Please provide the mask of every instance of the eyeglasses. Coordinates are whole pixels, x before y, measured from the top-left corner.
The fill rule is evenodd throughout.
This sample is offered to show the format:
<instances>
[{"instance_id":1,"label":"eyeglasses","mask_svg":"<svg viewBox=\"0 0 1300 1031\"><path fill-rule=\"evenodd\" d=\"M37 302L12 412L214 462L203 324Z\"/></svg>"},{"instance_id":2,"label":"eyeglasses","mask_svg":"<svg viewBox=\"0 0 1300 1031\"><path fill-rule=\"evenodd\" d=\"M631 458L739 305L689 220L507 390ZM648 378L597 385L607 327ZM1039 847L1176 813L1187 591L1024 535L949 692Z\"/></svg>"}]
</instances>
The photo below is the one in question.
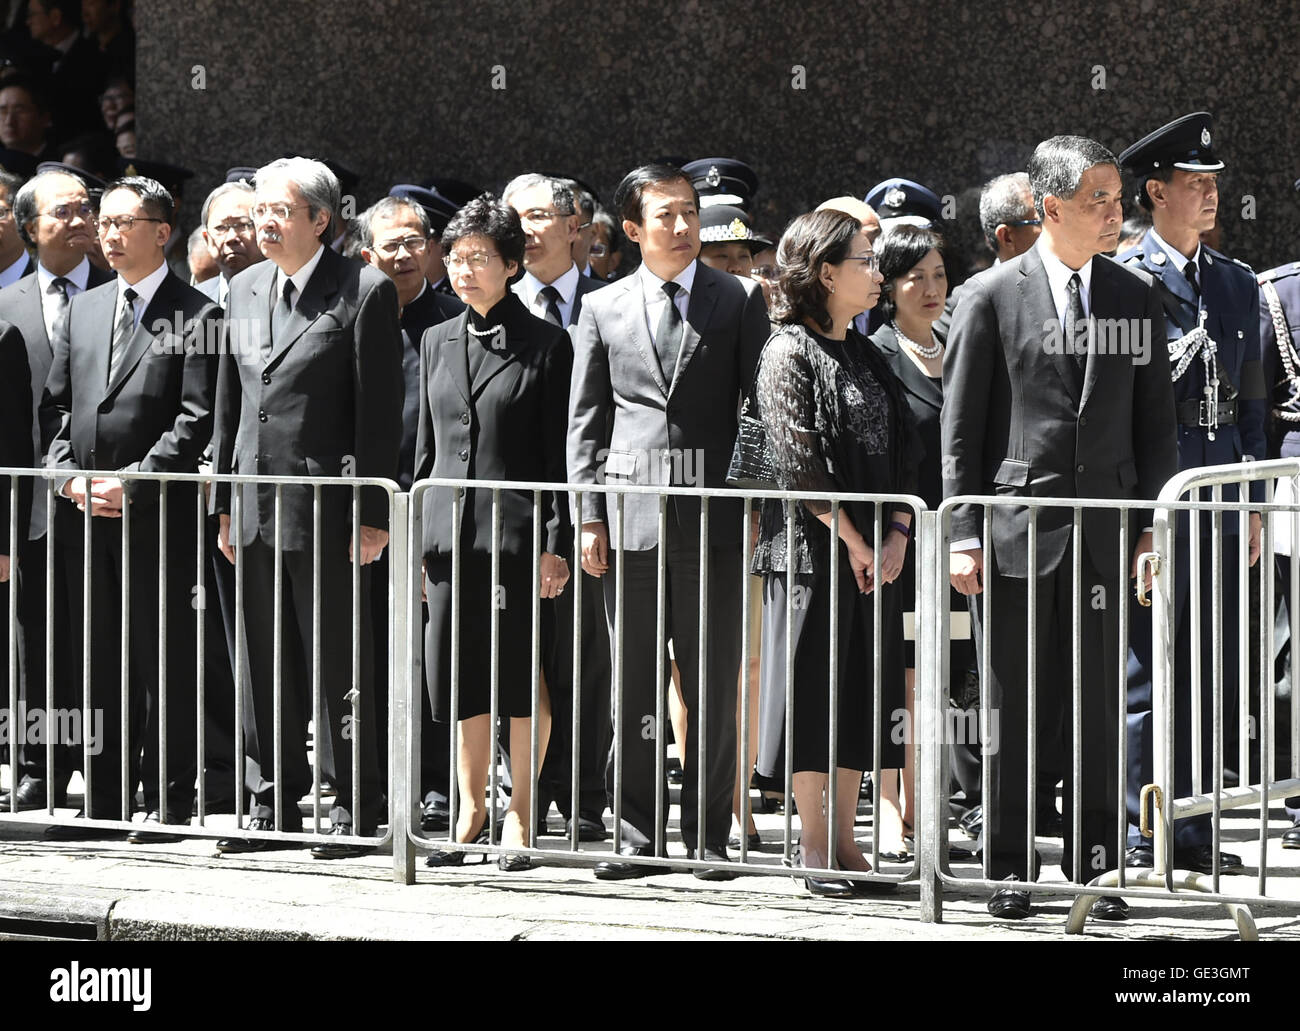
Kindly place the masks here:
<instances>
[{"instance_id":1,"label":"eyeglasses","mask_svg":"<svg viewBox=\"0 0 1300 1031\"><path fill-rule=\"evenodd\" d=\"M1010 227L1027 226L1042 226L1042 220L1037 218L1032 219L1025 219L1006 222L1004 224Z\"/></svg>"},{"instance_id":2,"label":"eyeglasses","mask_svg":"<svg viewBox=\"0 0 1300 1031\"><path fill-rule=\"evenodd\" d=\"M867 270L873 272L877 271L879 266L878 256L874 253L866 256L857 256L853 255L847 256L845 260L850 260L862 262Z\"/></svg>"},{"instance_id":3,"label":"eyeglasses","mask_svg":"<svg viewBox=\"0 0 1300 1031\"><path fill-rule=\"evenodd\" d=\"M96 227L101 235L107 233L110 228L115 228L121 233L129 233L137 222L150 222L161 223L166 221L158 218L128 215L99 218L95 223Z\"/></svg>"},{"instance_id":4,"label":"eyeglasses","mask_svg":"<svg viewBox=\"0 0 1300 1031\"><path fill-rule=\"evenodd\" d=\"M264 222L270 219L274 219L281 222L288 221L296 210L309 207L308 204L289 205L283 204L263 204L254 205L249 212L256 222Z\"/></svg>"},{"instance_id":5,"label":"eyeglasses","mask_svg":"<svg viewBox=\"0 0 1300 1031\"><path fill-rule=\"evenodd\" d=\"M454 270L459 267L466 266L473 270L478 271L485 269L492 260L500 255L493 253L475 252L468 255L449 254L443 257L444 264L450 270Z\"/></svg>"},{"instance_id":6,"label":"eyeglasses","mask_svg":"<svg viewBox=\"0 0 1300 1031\"><path fill-rule=\"evenodd\" d=\"M77 216L87 220L93 219L95 208L86 201L79 204L60 204L46 211L37 213L42 216L54 218L60 221L66 222Z\"/></svg>"},{"instance_id":7,"label":"eyeglasses","mask_svg":"<svg viewBox=\"0 0 1300 1031\"><path fill-rule=\"evenodd\" d=\"M531 224L543 224L559 217L569 217L561 212L550 209L533 208L526 211L520 214L520 218L521 222Z\"/></svg>"},{"instance_id":8,"label":"eyeglasses","mask_svg":"<svg viewBox=\"0 0 1300 1031\"><path fill-rule=\"evenodd\" d=\"M373 250L387 258L394 258L403 246L411 256L416 256L425 252L428 240L423 237L413 235L408 237L373 245Z\"/></svg>"},{"instance_id":9,"label":"eyeglasses","mask_svg":"<svg viewBox=\"0 0 1300 1031\"><path fill-rule=\"evenodd\" d=\"M609 252L609 248L605 244L596 242L592 244L589 250L589 256L598 258L606 256Z\"/></svg>"},{"instance_id":10,"label":"eyeglasses","mask_svg":"<svg viewBox=\"0 0 1300 1031\"><path fill-rule=\"evenodd\" d=\"M220 238L231 234L244 235L251 233L255 227L255 223L250 219L239 219L225 222L212 227L208 232L215 238Z\"/></svg>"},{"instance_id":11,"label":"eyeglasses","mask_svg":"<svg viewBox=\"0 0 1300 1031\"><path fill-rule=\"evenodd\" d=\"M774 266L770 265L756 265L751 270L751 278L765 280L774 280L776 275L776 270Z\"/></svg>"}]
</instances>

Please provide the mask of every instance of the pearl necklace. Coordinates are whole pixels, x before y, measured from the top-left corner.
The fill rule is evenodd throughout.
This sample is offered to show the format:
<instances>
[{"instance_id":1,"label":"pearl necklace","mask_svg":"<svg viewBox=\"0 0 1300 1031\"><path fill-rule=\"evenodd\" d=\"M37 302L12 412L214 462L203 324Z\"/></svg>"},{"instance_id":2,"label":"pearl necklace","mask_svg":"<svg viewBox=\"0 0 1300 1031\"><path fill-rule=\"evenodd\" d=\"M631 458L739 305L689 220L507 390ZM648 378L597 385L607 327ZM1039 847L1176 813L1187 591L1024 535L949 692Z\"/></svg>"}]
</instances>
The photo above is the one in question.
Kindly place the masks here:
<instances>
[{"instance_id":1,"label":"pearl necklace","mask_svg":"<svg viewBox=\"0 0 1300 1031\"><path fill-rule=\"evenodd\" d=\"M943 348L941 343L932 337L930 346L924 347L906 336L899 328L896 322L891 320L889 326L901 342L909 347L921 359L928 360L938 357L942 352Z\"/></svg>"},{"instance_id":2,"label":"pearl necklace","mask_svg":"<svg viewBox=\"0 0 1300 1031\"><path fill-rule=\"evenodd\" d=\"M498 324L485 330L476 329L471 322L467 322L467 328L471 335L481 340L488 338L487 345L492 351L499 351L504 349L506 344L506 336L504 324Z\"/></svg>"}]
</instances>

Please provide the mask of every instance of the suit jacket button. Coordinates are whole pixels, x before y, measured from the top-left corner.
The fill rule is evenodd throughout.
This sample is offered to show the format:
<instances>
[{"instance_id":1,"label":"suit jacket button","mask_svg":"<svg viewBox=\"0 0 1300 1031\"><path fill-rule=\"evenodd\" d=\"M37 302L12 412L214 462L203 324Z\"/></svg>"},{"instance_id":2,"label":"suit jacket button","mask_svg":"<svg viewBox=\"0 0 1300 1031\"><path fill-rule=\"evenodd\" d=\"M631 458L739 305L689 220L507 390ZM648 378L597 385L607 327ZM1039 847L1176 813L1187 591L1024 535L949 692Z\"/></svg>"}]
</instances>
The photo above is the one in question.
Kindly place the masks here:
<instances>
[{"instance_id":1,"label":"suit jacket button","mask_svg":"<svg viewBox=\"0 0 1300 1031\"><path fill-rule=\"evenodd\" d=\"M264 410L259 410L258 416L259 420L264 423L268 421L268 416Z\"/></svg>"},{"instance_id":2,"label":"suit jacket button","mask_svg":"<svg viewBox=\"0 0 1300 1031\"><path fill-rule=\"evenodd\" d=\"M1086 416L1080 416L1079 421L1080 426L1087 426L1088 421Z\"/></svg>"},{"instance_id":3,"label":"suit jacket button","mask_svg":"<svg viewBox=\"0 0 1300 1031\"><path fill-rule=\"evenodd\" d=\"M459 459L464 462L467 462L469 457L469 453L468 449L461 449L458 455Z\"/></svg>"},{"instance_id":4,"label":"suit jacket button","mask_svg":"<svg viewBox=\"0 0 1300 1031\"><path fill-rule=\"evenodd\" d=\"M1079 464L1076 469L1077 473L1082 473L1085 471L1085 467L1083 464Z\"/></svg>"},{"instance_id":5,"label":"suit jacket button","mask_svg":"<svg viewBox=\"0 0 1300 1031\"><path fill-rule=\"evenodd\" d=\"M262 380L263 384L269 385L271 382L271 376L269 372L263 372L262 376Z\"/></svg>"},{"instance_id":6,"label":"suit jacket button","mask_svg":"<svg viewBox=\"0 0 1300 1031\"><path fill-rule=\"evenodd\" d=\"M467 425L470 423L470 414L467 410L461 413L461 420L462 424Z\"/></svg>"}]
</instances>

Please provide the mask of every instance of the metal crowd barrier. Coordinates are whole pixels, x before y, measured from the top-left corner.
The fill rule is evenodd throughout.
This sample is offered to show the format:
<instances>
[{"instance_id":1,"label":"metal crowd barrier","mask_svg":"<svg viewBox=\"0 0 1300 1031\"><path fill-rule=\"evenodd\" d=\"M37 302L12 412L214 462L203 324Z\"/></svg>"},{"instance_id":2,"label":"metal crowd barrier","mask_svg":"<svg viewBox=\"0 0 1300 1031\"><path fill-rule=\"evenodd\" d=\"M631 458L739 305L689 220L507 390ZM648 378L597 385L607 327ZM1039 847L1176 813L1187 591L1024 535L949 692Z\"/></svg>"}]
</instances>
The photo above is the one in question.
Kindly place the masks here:
<instances>
[{"instance_id":1,"label":"metal crowd barrier","mask_svg":"<svg viewBox=\"0 0 1300 1031\"><path fill-rule=\"evenodd\" d=\"M542 634L539 598L542 500L549 492L563 497L570 513L580 511L584 494L605 494L611 541L608 566L616 579L612 642L650 630L625 623L623 521L627 497L650 494L658 498L654 734L656 742L654 855L636 858L637 864L682 869L723 869L751 874L785 873L794 863L792 740L794 696L793 654L787 650L785 675L784 822L779 866L770 853L754 853L741 833L739 848L725 864L668 854L663 818L669 804L664 777L668 669L665 660L667 590L665 552L669 499L687 498L700 500L699 556L709 547L710 508L733 498L740 508L742 548L735 552L742 591L738 611L719 614L711 607L707 563L703 563L697 598L699 626L717 626L719 619L741 619L739 706L744 728L755 703L747 674L755 646L749 633L748 610L755 581L748 573L753 550L749 527L761 501L783 503L787 528L787 569L794 559L791 528L796 506L807 500L823 500L831 506L833 559L843 503L870 503L875 513L874 551L881 550L880 514L884 507L908 506L916 518L925 508L920 498L877 495L796 494L791 492L660 487L606 484L578 490L568 485L534 482L439 479L416 482L410 492L412 570L421 546L425 494L438 490L452 492L451 682L457 685L466 619L459 602L465 491L492 492L492 577L496 584L501 541L502 495L528 495L532 505L532 604L530 631L533 740L527 771L531 790L530 828L537 826L539 654ZM410 735L405 742L395 742L394 751L407 759L399 774L397 796L408 801L394 823L398 843L405 827L407 848L394 847L396 880L414 884L417 849L523 855L558 863L592 864L619 857L624 796L622 719L624 676L623 650L614 643L611 657L613 713L612 788L613 831L609 849L581 849L575 820L569 840L561 846L525 847L453 841L459 804L453 787L449 830L445 838L429 837L419 830L417 766L421 752L421 720L394 720L395 735ZM573 524L569 558L574 610L570 776L572 813L578 813L581 674L581 525ZM688 744L689 758L699 771L697 804L702 814L707 791L708 722L735 716L701 707L698 740ZM915 874L915 863L900 865L898 874L880 875L879 838L873 833L870 875L829 868L800 870L800 875L899 882ZM396 712L418 713L423 682L419 642L408 641L412 661ZM873 755L874 812L880 805L881 684L877 674L871 708L877 735ZM493 608L490 623L492 727L496 725L498 693L499 611ZM838 678L831 678L828 764L834 769L838 744ZM833 775L828 782L828 854L833 853L834 820L843 805L857 806L858 800L839 799ZM498 764L492 762L488 790L489 841L497 841ZM456 784L458 692L452 691L450 783ZM414 633L419 627L420 584L412 581L405 624ZM736 763L746 772L754 765L746 734L739 735ZM706 687L706 636L699 635L700 695ZM875 605L874 667L880 670L880 607ZM834 656L839 632L839 612L833 605L829 646ZM695 840L687 844L701 857L706 844L702 817ZM833 596L838 589L839 565L831 562L828 588ZM787 593L787 635L795 596ZM751 792L745 791L746 817L752 808Z\"/></svg>"},{"instance_id":2,"label":"metal crowd barrier","mask_svg":"<svg viewBox=\"0 0 1300 1031\"><path fill-rule=\"evenodd\" d=\"M249 832L246 828L249 800L247 751L243 729L251 688L243 618L232 621L237 661L230 668L234 691L233 821L209 813L208 726L205 717L208 685L205 609L216 602L213 577L207 565L214 557L226 561L215 548L216 521L209 525L207 488L218 483L274 489L273 711L273 765L275 826L284 827L284 814L300 806L301 799L286 797L283 789L284 642L289 616L284 610L282 516L286 487L312 490L312 569L315 582L321 575L322 489L352 490L352 539L359 538L358 498L362 488L383 490L388 498L391 556L388 598L391 632L387 636L389 685L375 685L388 694L405 657L400 650L408 636L400 624L407 610L393 601L404 592L407 542L406 499L395 483L381 479L311 476L286 477L67 470L10 469L0 470L10 500L9 551L13 558L27 532L17 521L20 482L45 495L45 677L43 699L47 716L55 713L55 567L62 550L57 505L78 519L70 501L55 496L55 477L114 477L126 484L158 484L158 787L161 809L166 806L169 685L167 671L168 579L184 573L168 563L169 487L192 483L194 522L196 564L194 569L195 667L196 817L186 824L149 825L132 822L137 787L130 783L130 750L138 750L138 735L133 742L131 647L132 578L129 574L132 521L152 516L132 513L132 504L124 505L120 518L88 517L81 520L81 670L80 726L84 729L94 717L91 695L92 649L92 541L102 533L120 537L122 580L116 621L122 656L115 732L121 740L118 819L71 818L55 811L56 781L65 781L73 771L56 766L54 737L46 735L47 806L20 816L13 793L0 821L105 831L148 830L198 838L247 837L280 843L319 843L330 827L322 819L326 707L321 692L321 606L332 603L351 604L353 670L350 717L353 731L360 731L359 650L361 595L360 548L353 548L351 599L324 599L314 592L311 640L302 642L310 653L309 685L296 684L299 691L310 690L312 740L310 822L302 831ZM9 714L18 714L18 576L8 581ZM81 766L85 812L97 808L91 737L83 732ZM349 808L355 817L362 803L359 780L360 732L352 734L350 754L332 758L351 763L353 790ZM235 547L233 612L242 612L245 594L244 548ZM382 828L376 837L329 835L332 843L385 847L392 833ZM19 783L18 735L12 734L6 754L12 789ZM231 543L243 514L242 490L231 490Z\"/></svg>"},{"instance_id":3,"label":"metal crowd barrier","mask_svg":"<svg viewBox=\"0 0 1300 1031\"><path fill-rule=\"evenodd\" d=\"M1113 513L1118 522L1120 568L1114 572L1125 595L1133 546L1131 515L1154 510L1153 551L1141 555L1138 576L1152 572L1154 783L1143 790L1143 833L1152 835L1154 868L1126 870L1127 665L1131 628L1126 596L1115 617L1119 648L1109 659L1117 662L1117 752L1105 759L1116 763L1115 860L1105 873L1089 879L1078 874L1088 866L1081 851L1081 770L1090 761L1079 718L1071 719L1071 792L1073 881L1063 882L1018 881L1011 886L1020 891L1075 896L1066 931L1081 932L1093 900L1103 895L1223 903L1245 939L1256 936L1249 904L1296 907L1297 898L1266 895L1268 814L1266 801L1300 793L1300 707L1291 706L1291 777L1274 779L1272 614L1273 520L1283 516L1300 527L1300 505L1273 503L1273 477L1300 475L1300 461L1282 460L1191 470L1170 480L1156 503L982 496L948 498L937 512L923 514L922 538L934 541L934 559L926 596L938 597L949 581L953 509L963 504L981 508L986 573L995 510L1027 510L1028 612L1026 631L1027 696L1013 702L1025 705L1027 734L1023 742L1001 742L999 747L1024 747L1027 757L1025 863L1031 870L1036 860L1036 771L1040 745L1035 728L1040 685L1033 657L1041 630L1032 618L1038 592L1047 585L1039 578L1039 523L1042 512L1064 510L1071 516L1071 545L1061 561L1070 563L1072 591L1069 712L1081 713L1081 618L1087 599L1081 579L1084 547L1081 531L1085 511ZM1189 619L1198 627L1202 604L1212 605L1215 656L1223 659L1222 535L1225 513L1251 511L1267 513L1261 546L1260 622L1254 643L1249 632L1247 533L1238 534L1239 624L1238 672L1241 787L1224 785L1223 666L1217 661L1213 668L1214 712L1202 713L1200 654L1195 630L1191 638L1191 742L1177 741L1173 682L1176 628L1174 565L1176 538L1186 534L1193 576L1199 576L1201 541L1194 522L1208 512L1212 527L1213 584L1190 583L1188 590ZM944 891L995 891L1009 884L990 875L990 857L984 853L980 877L960 876L952 872L947 855L948 749L944 747L942 717L949 707L947 627L932 604L927 618L930 662L922 678L921 796L936 803L926 806L919 838L922 920L940 921ZM1258 804L1260 859L1256 893L1222 891L1218 858L1223 810ZM1173 869L1174 819L1211 813L1215 870L1209 875ZM998 592L985 576L981 601L983 612L980 663L981 717L988 721L991 626L997 618ZM1252 758L1249 701L1251 647L1257 646L1261 744L1258 759L1264 783L1245 786ZM1176 751L1191 747L1194 796L1176 799L1173 789ZM1265 481L1268 503L1224 502L1223 485ZM1206 718L1212 719L1214 784L1202 785L1200 728ZM998 804L991 790L989 762L984 762L982 798L985 828ZM1183 500L1186 493L1209 487L1211 500ZM1148 799L1154 800L1158 816L1152 829L1146 820ZM1300 603L1300 580L1292 580L1292 599ZM1300 604L1291 609L1292 628L1300 622ZM1179 522L1179 513L1196 513Z\"/></svg>"}]
</instances>

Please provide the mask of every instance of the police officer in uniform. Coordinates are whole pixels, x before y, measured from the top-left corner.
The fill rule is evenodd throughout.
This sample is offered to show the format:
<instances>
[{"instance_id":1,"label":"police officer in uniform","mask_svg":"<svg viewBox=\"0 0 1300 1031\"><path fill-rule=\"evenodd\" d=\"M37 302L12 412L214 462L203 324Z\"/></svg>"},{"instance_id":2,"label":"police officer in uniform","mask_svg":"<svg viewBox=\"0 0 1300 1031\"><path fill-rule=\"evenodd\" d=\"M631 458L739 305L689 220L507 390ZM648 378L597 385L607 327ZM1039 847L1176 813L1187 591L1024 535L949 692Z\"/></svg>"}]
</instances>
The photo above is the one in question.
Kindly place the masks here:
<instances>
[{"instance_id":1,"label":"police officer in uniform","mask_svg":"<svg viewBox=\"0 0 1300 1031\"><path fill-rule=\"evenodd\" d=\"M1201 244L1200 233L1214 225L1218 200L1217 174L1225 165L1214 155L1211 114L1197 111L1167 124L1126 149L1118 160L1135 180L1137 202L1152 215L1153 225L1138 245L1119 260L1154 277L1164 308L1164 338L1153 328L1151 347L1167 345L1176 405L1180 470L1259 459L1266 454L1265 423L1268 407L1260 358L1258 285L1250 268ZM1213 791L1213 634L1211 518L1199 517L1200 565L1189 580L1188 517L1178 519L1175 558L1175 793L1182 798L1192 793L1191 730L1191 647L1201 648L1201 790ZM1133 602L1128 679L1128 867L1152 866L1151 844L1138 831L1141 786L1152 781L1152 668L1153 652L1151 611ZM1223 711L1229 720L1236 711L1238 652L1238 551L1238 518L1228 513L1223 520L1222 556ZM1215 863L1209 815L1182 819L1176 822L1172 864L1179 868L1211 873ZM1249 515L1250 562L1258 557L1260 516ZM1191 624L1190 588L1194 583L1202 598L1199 627ZM1220 872L1240 867L1240 857L1224 852L1217 857ZM1223 489L1224 502L1237 501L1236 489ZM1262 498L1262 484L1251 487L1251 498Z\"/></svg>"},{"instance_id":2,"label":"police officer in uniform","mask_svg":"<svg viewBox=\"0 0 1300 1031\"><path fill-rule=\"evenodd\" d=\"M1261 350L1266 382L1273 400L1269 436L1269 458L1300 456L1300 333L1300 260L1262 272L1258 278L1261 290L1260 307ZM1279 604L1291 605L1292 562L1296 554L1296 541L1291 539L1288 555L1278 554L1276 560ZM1281 847L1300 850L1300 795L1286 799L1286 810L1294 825L1282 835ZM1291 536L1290 517L1282 516L1274 528L1280 537ZM1294 685L1295 665L1293 657L1291 678ZM1296 705L1293 688L1291 705Z\"/></svg>"}]
</instances>

